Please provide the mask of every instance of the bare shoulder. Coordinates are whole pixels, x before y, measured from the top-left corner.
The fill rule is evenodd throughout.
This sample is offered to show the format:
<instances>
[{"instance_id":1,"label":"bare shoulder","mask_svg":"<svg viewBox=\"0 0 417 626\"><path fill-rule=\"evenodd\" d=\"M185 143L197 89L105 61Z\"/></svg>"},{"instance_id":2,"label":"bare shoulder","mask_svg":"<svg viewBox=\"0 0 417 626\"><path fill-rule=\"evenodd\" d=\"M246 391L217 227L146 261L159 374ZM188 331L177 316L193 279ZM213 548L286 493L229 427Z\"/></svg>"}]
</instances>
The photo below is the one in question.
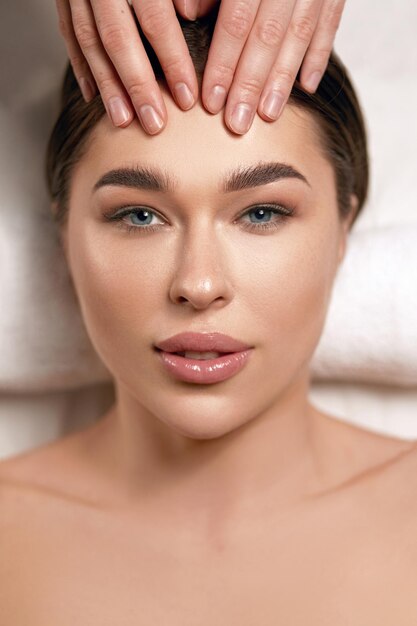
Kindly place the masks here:
<instances>
[{"instance_id":1,"label":"bare shoulder","mask_svg":"<svg viewBox=\"0 0 417 626\"><path fill-rule=\"evenodd\" d=\"M324 492L329 494L339 492L342 498L356 497L355 493L362 493L364 498L375 503L377 494L386 502L402 497L404 506L407 499L406 494L412 494L416 504L416 521L417 519L417 442L376 431L320 411L314 407L313 415L315 420L318 445L316 454L321 474L324 478Z\"/></svg>"},{"instance_id":2,"label":"bare shoulder","mask_svg":"<svg viewBox=\"0 0 417 626\"><path fill-rule=\"evenodd\" d=\"M62 467L62 463L66 462L68 450L73 440L72 434L70 437L65 437L19 453L6 459L0 460L0 488L4 498L7 493L20 491L21 493L42 485L46 485L48 480L53 480L53 475L59 473Z\"/></svg>"},{"instance_id":3,"label":"bare shoulder","mask_svg":"<svg viewBox=\"0 0 417 626\"><path fill-rule=\"evenodd\" d=\"M331 472L334 476L330 491L339 491L342 498L359 497L364 507L372 506L381 515L383 509L389 517L402 516L407 524L414 524L417 531L417 441L398 437L369 429L334 416L319 412L319 421L322 425L324 448Z\"/></svg>"},{"instance_id":4,"label":"bare shoulder","mask_svg":"<svg viewBox=\"0 0 417 626\"><path fill-rule=\"evenodd\" d=\"M332 448L337 451L339 457L348 459L350 465L366 468L377 467L392 463L411 452L416 447L417 441L403 438L370 429L350 421L319 411L315 408L315 415L321 424L321 431L326 442Z\"/></svg>"},{"instance_id":5,"label":"bare shoulder","mask_svg":"<svg viewBox=\"0 0 417 626\"><path fill-rule=\"evenodd\" d=\"M0 518L14 511L37 498L42 497L51 499L55 498L82 499L83 487L86 483L86 478L88 453L86 453L90 435L98 425L97 423L81 431L71 433L61 438L15 455L0 461Z\"/></svg>"},{"instance_id":6,"label":"bare shoulder","mask_svg":"<svg viewBox=\"0 0 417 626\"><path fill-rule=\"evenodd\" d=\"M50 548L48 543L54 528L60 528L68 514L68 508L64 507L59 487L61 470L60 463L66 464L65 460L67 444L58 440L4 459L0 460L0 623L7 615L7 623L14 623L11 619L21 619L20 623L33 623L27 612L33 590L37 586L32 577L34 571L43 572L43 567L48 561L45 556ZM17 607L21 613L18 618L16 613ZM61 517L56 516L58 511L62 511Z\"/></svg>"}]
</instances>

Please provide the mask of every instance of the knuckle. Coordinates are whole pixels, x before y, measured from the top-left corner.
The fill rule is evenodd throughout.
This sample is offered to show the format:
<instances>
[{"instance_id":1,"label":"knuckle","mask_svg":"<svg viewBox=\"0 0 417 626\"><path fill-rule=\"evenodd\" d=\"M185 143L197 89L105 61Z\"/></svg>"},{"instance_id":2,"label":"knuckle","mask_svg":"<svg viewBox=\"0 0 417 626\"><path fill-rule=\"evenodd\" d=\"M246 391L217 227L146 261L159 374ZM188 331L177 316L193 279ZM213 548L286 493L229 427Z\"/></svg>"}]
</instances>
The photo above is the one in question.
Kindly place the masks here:
<instances>
[{"instance_id":1,"label":"knuckle","mask_svg":"<svg viewBox=\"0 0 417 626\"><path fill-rule=\"evenodd\" d=\"M139 101L142 99L144 93L149 93L150 87L149 80L145 79L136 78L135 82L127 85L127 91L133 103Z\"/></svg>"},{"instance_id":2,"label":"knuckle","mask_svg":"<svg viewBox=\"0 0 417 626\"><path fill-rule=\"evenodd\" d=\"M301 41L308 44L311 40L314 32L314 25L312 19L306 16L300 17L291 22L290 28L292 35Z\"/></svg>"},{"instance_id":3,"label":"knuckle","mask_svg":"<svg viewBox=\"0 0 417 626\"><path fill-rule=\"evenodd\" d=\"M125 49L128 41L128 34L126 30L120 25L111 24L103 26L101 32L101 39L104 46L107 51L112 52L117 52L121 50Z\"/></svg>"},{"instance_id":4,"label":"knuckle","mask_svg":"<svg viewBox=\"0 0 417 626\"><path fill-rule=\"evenodd\" d=\"M271 47L275 48L279 46L284 37L285 33L285 28L283 24L277 19L273 18L269 18L255 27L255 34L257 38L263 45L267 47Z\"/></svg>"},{"instance_id":5,"label":"knuckle","mask_svg":"<svg viewBox=\"0 0 417 626\"><path fill-rule=\"evenodd\" d=\"M78 75L85 66L85 58L82 56L76 54L72 54L69 58L70 58L70 62L76 76L77 75Z\"/></svg>"},{"instance_id":6,"label":"knuckle","mask_svg":"<svg viewBox=\"0 0 417 626\"><path fill-rule=\"evenodd\" d=\"M280 67L276 69L274 78L276 82L280 85L289 86L293 86L295 79L295 73L288 68Z\"/></svg>"},{"instance_id":7,"label":"knuckle","mask_svg":"<svg viewBox=\"0 0 417 626\"><path fill-rule=\"evenodd\" d=\"M82 49L87 49L92 48L97 46L98 42L98 35L96 29L89 23L85 21L74 22L74 31L77 39Z\"/></svg>"},{"instance_id":8,"label":"knuckle","mask_svg":"<svg viewBox=\"0 0 417 626\"><path fill-rule=\"evenodd\" d=\"M111 93L114 92L115 88L115 84L113 79L109 77L105 76L107 77L98 77L96 80L97 86L104 99L105 99L106 95Z\"/></svg>"},{"instance_id":9,"label":"knuckle","mask_svg":"<svg viewBox=\"0 0 417 626\"><path fill-rule=\"evenodd\" d=\"M156 1L148 4L141 10L140 19L139 19L141 27L146 37L152 37L158 35L162 32L166 31L169 23L167 15Z\"/></svg>"},{"instance_id":10,"label":"knuckle","mask_svg":"<svg viewBox=\"0 0 417 626\"><path fill-rule=\"evenodd\" d=\"M247 94L252 95L258 94L261 90L262 86L261 81L255 76L251 77L247 77L239 81L239 90Z\"/></svg>"},{"instance_id":11,"label":"knuckle","mask_svg":"<svg viewBox=\"0 0 417 626\"><path fill-rule=\"evenodd\" d=\"M235 68L225 62L217 62L216 65L212 67L212 77L214 82L224 85L229 85L233 79L234 74L235 72Z\"/></svg>"},{"instance_id":12,"label":"knuckle","mask_svg":"<svg viewBox=\"0 0 417 626\"><path fill-rule=\"evenodd\" d=\"M308 55L309 59L316 65L325 68L327 62L329 58L331 51L331 46L326 47L320 47L322 48L313 47L309 50Z\"/></svg>"},{"instance_id":13,"label":"knuckle","mask_svg":"<svg viewBox=\"0 0 417 626\"><path fill-rule=\"evenodd\" d=\"M340 1L336 1L331 3L329 7L323 10L323 18L324 24L332 30L336 31L340 25L341 19L343 12L343 5Z\"/></svg>"},{"instance_id":14,"label":"knuckle","mask_svg":"<svg viewBox=\"0 0 417 626\"><path fill-rule=\"evenodd\" d=\"M174 75L180 75L184 68L184 59L179 56L174 55L164 63L164 72L167 77L170 77Z\"/></svg>"},{"instance_id":15,"label":"knuckle","mask_svg":"<svg viewBox=\"0 0 417 626\"><path fill-rule=\"evenodd\" d=\"M231 14L223 19L222 25L227 34L233 38L238 40L245 39L249 34L251 26L251 13L248 2L236 2L233 10Z\"/></svg>"}]
</instances>

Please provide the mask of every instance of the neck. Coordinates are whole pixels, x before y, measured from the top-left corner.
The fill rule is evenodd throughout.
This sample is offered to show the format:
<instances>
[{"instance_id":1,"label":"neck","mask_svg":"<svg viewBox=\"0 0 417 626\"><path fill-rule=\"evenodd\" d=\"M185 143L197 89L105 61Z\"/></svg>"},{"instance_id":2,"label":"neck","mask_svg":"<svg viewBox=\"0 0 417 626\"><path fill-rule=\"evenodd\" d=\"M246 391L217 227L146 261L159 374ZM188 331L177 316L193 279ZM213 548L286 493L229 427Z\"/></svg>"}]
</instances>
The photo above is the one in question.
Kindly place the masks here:
<instances>
[{"instance_id":1,"label":"neck","mask_svg":"<svg viewBox=\"0 0 417 626\"><path fill-rule=\"evenodd\" d=\"M213 439L193 439L178 433L151 414L125 388L117 387L115 404L102 421L100 433L102 458L119 494L129 506L146 501L148 507L159 507L163 501L164 512L169 510L169 518L193 518L196 524L216 523L262 515L272 502L282 510L298 505L314 491L317 485L318 427L318 411L308 403L309 378L307 374L291 385L282 393L274 404L246 423L224 435Z\"/></svg>"}]
</instances>

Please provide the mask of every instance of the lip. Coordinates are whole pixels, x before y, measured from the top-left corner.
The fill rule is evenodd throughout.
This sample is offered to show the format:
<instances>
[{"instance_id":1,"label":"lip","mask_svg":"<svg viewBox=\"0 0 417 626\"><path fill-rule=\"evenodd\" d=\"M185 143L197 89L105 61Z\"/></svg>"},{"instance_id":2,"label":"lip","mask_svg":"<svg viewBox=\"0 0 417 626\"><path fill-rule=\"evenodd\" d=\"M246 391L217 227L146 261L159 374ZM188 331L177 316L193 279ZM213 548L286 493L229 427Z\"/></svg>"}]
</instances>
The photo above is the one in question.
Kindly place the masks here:
<instances>
[{"instance_id":1,"label":"lip","mask_svg":"<svg viewBox=\"0 0 417 626\"><path fill-rule=\"evenodd\" d=\"M156 344L155 348L162 363L170 374L181 381L202 384L209 384L224 381L238 373L247 363L254 348L239 340L219 332L207 332L201 333L185 332L173 336ZM186 351L203 352L207 351L225 353L216 358L202 360L189 358L174 353L177 352L188 352Z\"/></svg>"},{"instance_id":2,"label":"lip","mask_svg":"<svg viewBox=\"0 0 417 626\"><path fill-rule=\"evenodd\" d=\"M234 338L219 332L207 332L203 333L185 332L173 336L156 344L156 348L165 352L171 353L185 351L193 351L202 352L209 351L229 353L236 353L248 350L252 347L245 343Z\"/></svg>"},{"instance_id":3,"label":"lip","mask_svg":"<svg viewBox=\"0 0 417 626\"><path fill-rule=\"evenodd\" d=\"M188 358L172 353L161 350L157 353L162 363L170 374L175 378L185 382L203 384L209 384L221 382L230 378L239 372L247 363L254 349L249 349L241 351L225 354L217 358L203 360Z\"/></svg>"}]
</instances>

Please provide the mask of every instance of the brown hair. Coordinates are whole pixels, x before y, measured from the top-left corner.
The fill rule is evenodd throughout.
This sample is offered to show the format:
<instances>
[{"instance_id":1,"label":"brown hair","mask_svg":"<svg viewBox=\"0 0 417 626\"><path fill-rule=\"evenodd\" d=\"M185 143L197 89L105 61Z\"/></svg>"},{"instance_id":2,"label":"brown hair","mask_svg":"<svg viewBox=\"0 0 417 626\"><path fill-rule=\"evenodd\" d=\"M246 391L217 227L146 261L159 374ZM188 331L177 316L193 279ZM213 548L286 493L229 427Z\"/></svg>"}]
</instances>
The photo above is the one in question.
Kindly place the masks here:
<instances>
[{"instance_id":1,"label":"brown hair","mask_svg":"<svg viewBox=\"0 0 417 626\"><path fill-rule=\"evenodd\" d=\"M325 155L334 168L340 217L350 214L352 193L357 197L358 205L351 225L355 221L366 199L368 188L369 170L365 124L358 100L347 71L340 59L332 51L326 71L315 94L306 93L296 80L288 102L306 110L317 120ZM88 139L94 127L106 112L100 95L87 104L84 100L70 65L68 64L63 82L60 113L52 131L48 145L46 159L47 184L54 207L54 217L60 226L64 225L67 217L69 188L72 170L88 147ZM207 15L193 22L178 17L201 86L205 65L218 11L218 6ZM165 81L164 74L157 57L143 33L140 24L136 22L143 43L158 81Z\"/></svg>"}]
</instances>

